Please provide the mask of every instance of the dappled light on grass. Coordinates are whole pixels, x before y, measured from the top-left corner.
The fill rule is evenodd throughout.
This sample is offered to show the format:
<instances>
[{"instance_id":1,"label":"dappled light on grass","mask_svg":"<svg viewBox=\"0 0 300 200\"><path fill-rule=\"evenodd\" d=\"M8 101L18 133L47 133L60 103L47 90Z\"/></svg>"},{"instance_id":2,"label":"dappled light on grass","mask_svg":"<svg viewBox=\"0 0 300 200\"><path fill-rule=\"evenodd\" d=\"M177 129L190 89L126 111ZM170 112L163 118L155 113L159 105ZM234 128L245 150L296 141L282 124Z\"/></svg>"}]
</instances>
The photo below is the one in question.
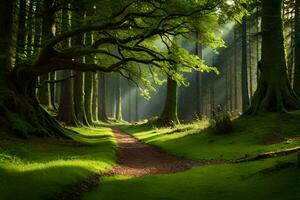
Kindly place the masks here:
<instances>
[{"instance_id":1,"label":"dappled light on grass","mask_svg":"<svg viewBox=\"0 0 300 200\"><path fill-rule=\"evenodd\" d=\"M149 176L136 178L129 178L121 176L110 177L102 179L101 183L98 188L94 189L86 194L83 199L86 200L131 200L135 199L151 200L155 199L174 200L197 200L201 199L210 200L214 200L218 199L229 200L238 199L251 200L255 199L260 200L270 199L275 200L280 200L284 199L295 200L300 197L299 185L300 183L300 171L295 166L296 155L294 154L287 157L279 158L275 158L267 160L240 164L228 164L197 167L184 172L173 174ZM280 163L292 163L289 165L283 165ZM288 167L278 168L279 165Z\"/></svg>"},{"instance_id":2,"label":"dappled light on grass","mask_svg":"<svg viewBox=\"0 0 300 200\"><path fill-rule=\"evenodd\" d=\"M208 122L200 122L188 125L183 125L173 128L154 128L146 124L141 124L133 126L127 125L120 127L125 131L143 141L155 145L172 154L190 159L225 159L229 160L234 159L238 159L243 157L276 150L281 150L294 147L300 145L300 139L299 135L300 123L299 125L300 116L300 112L292 112L294 113L282 114L270 114L254 117L243 116L234 120L233 123L235 128L232 132L225 134L217 134L212 130L208 128ZM289 139L276 141L271 144L265 144L265 141L268 137L279 133L283 134Z\"/></svg>"},{"instance_id":3,"label":"dappled light on grass","mask_svg":"<svg viewBox=\"0 0 300 200\"><path fill-rule=\"evenodd\" d=\"M24 143L24 141L14 138L7 137L1 144L0 149L0 199L10 199L19 200L29 199L33 200L38 199L47 199L51 198L65 190L71 185L84 180L93 173L99 173L112 168L115 164L115 149L116 151L115 140L112 134L111 129L107 128L95 129L97 128L71 128L79 133L69 132L68 134L76 141L66 140L60 140L48 138L31 138L29 142ZM15 190L15 193L10 192Z\"/></svg>"}]
</instances>

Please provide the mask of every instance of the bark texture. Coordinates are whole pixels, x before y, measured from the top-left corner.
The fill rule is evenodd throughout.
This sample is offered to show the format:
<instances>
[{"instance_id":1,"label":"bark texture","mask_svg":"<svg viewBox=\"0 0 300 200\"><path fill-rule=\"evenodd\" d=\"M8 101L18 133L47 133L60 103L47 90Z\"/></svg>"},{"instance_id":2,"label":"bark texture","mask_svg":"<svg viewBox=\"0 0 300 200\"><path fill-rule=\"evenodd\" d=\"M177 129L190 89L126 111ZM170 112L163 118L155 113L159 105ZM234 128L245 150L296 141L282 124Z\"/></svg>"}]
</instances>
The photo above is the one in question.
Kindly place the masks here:
<instances>
[{"instance_id":1,"label":"bark texture","mask_svg":"<svg viewBox=\"0 0 300 200\"><path fill-rule=\"evenodd\" d=\"M98 119L101 121L106 121L108 120L106 110L106 84L105 75L102 73L98 73L98 106Z\"/></svg>"},{"instance_id":2,"label":"bark texture","mask_svg":"<svg viewBox=\"0 0 300 200\"><path fill-rule=\"evenodd\" d=\"M291 86L287 76L286 64L284 46L283 30L282 15L281 17L282 0L262 0L262 48L261 71L257 90L254 96L252 105L248 112L249 113L256 114L260 112L283 112L300 108L299 100L296 95Z\"/></svg>"},{"instance_id":3,"label":"bark texture","mask_svg":"<svg viewBox=\"0 0 300 200\"><path fill-rule=\"evenodd\" d=\"M294 38L295 44L295 62L295 67L294 78L293 87L299 98L300 96L300 0L296 0L295 3L295 28L294 26L295 32Z\"/></svg>"},{"instance_id":4,"label":"bark texture","mask_svg":"<svg viewBox=\"0 0 300 200\"><path fill-rule=\"evenodd\" d=\"M177 111L178 100L177 93L177 82L171 78L169 77L168 76L167 85L167 94L165 102L164 108L161 114L157 120L156 124L159 126L173 126L174 124L178 124L179 122Z\"/></svg>"}]
</instances>

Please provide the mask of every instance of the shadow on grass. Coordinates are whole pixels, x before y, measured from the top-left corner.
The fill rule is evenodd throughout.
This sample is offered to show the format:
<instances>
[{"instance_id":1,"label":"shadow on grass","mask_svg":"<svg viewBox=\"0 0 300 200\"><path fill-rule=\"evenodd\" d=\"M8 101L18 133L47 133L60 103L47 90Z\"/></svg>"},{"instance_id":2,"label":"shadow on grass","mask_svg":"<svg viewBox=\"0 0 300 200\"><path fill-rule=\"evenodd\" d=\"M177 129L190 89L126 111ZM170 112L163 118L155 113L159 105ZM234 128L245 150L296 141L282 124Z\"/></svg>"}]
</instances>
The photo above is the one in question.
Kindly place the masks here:
<instances>
[{"instance_id":1,"label":"shadow on grass","mask_svg":"<svg viewBox=\"0 0 300 200\"><path fill-rule=\"evenodd\" d=\"M82 181L92 173L88 170L81 167L71 166L53 166L42 169L37 168L33 170L26 171L22 171L22 169L18 169L4 168L0 167L0 200L32 200L51 199L57 195L65 190L72 185L78 182Z\"/></svg>"}]
</instances>

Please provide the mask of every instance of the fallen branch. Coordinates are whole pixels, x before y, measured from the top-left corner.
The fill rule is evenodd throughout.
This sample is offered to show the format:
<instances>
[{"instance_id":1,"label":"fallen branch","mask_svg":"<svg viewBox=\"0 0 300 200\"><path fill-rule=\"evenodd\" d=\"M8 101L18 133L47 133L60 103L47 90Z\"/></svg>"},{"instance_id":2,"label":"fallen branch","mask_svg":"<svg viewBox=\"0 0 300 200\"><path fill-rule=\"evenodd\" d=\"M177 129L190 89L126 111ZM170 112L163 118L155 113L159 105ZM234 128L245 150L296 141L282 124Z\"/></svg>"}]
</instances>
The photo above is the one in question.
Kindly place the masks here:
<instances>
[{"instance_id":1,"label":"fallen branch","mask_svg":"<svg viewBox=\"0 0 300 200\"><path fill-rule=\"evenodd\" d=\"M245 162L256 161L270 158L283 156L288 155L290 154L299 152L300 154L300 147L295 147L293 148L287 149L280 151L269 152L260 154L253 156L246 157L232 161L232 163L241 163Z\"/></svg>"}]
</instances>

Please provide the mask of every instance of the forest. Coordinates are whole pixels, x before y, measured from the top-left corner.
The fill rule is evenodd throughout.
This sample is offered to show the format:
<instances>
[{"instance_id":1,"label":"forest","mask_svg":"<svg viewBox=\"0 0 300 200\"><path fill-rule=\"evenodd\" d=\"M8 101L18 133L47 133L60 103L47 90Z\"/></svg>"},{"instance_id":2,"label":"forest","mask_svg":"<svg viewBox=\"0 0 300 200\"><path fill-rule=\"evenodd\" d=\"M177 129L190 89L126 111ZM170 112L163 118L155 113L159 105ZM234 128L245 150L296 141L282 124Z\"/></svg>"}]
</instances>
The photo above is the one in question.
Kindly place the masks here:
<instances>
[{"instance_id":1,"label":"forest","mask_svg":"<svg viewBox=\"0 0 300 200\"><path fill-rule=\"evenodd\" d=\"M152 200L156 199L173 200L253 200L300 200L300 0L8 0L0 0L0 200Z\"/></svg>"}]
</instances>

